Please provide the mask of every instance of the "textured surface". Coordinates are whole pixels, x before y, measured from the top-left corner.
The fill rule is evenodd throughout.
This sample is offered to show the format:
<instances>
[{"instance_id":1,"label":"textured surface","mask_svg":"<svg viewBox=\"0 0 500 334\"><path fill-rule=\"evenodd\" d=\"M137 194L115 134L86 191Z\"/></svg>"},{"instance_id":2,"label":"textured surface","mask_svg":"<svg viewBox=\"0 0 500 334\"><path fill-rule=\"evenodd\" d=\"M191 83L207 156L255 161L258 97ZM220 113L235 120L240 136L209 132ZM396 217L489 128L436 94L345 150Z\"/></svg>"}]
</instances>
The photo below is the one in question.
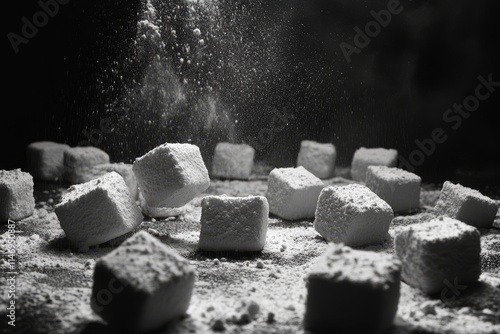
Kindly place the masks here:
<instances>
[{"instance_id":1,"label":"textured surface","mask_svg":"<svg viewBox=\"0 0 500 334\"><path fill-rule=\"evenodd\" d=\"M262 196L236 197L216 196L207 196L202 200L201 225L199 244L200 250L215 251L261 251L265 245L268 226L269 206L266 198Z\"/></svg>"},{"instance_id":2,"label":"textured surface","mask_svg":"<svg viewBox=\"0 0 500 334\"><path fill-rule=\"evenodd\" d=\"M397 163L398 152L394 149L376 148L369 148L361 147L355 151L352 161L351 168L351 175L352 179L358 182L365 182L367 167L371 165L378 165L391 167L395 167Z\"/></svg>"},{"instance_id":3,"label":"textured surface","mask_svg":"<svg viewBox=\"0 0 500 334\"><path fill-rule=\"evenodd\" d=\"M10 219L16 221L31 216L33 213L35 208L34 187L33 177L28 173L24 172L19 169L6 171L4 170L0 170L0 222L6 222Z\"/></svg>"},{"instance_id":4,"label":"textured surface","mask_svg":"<svg viewBox=\"0 0 500 334\"><path fill-rule=\"evenodd\" d=\"M121 176L115 172L111 172L97 179L71 187L56 207L55 211L67 238L76 249L100 244L131 231L142 221L142 216L135 202L131 197L127 186Z\"/></svg>"},{"instance_id":5,"label":"textured surface","mask_svg":"<svg viewBox=\"0 0 500 334\"><path fill-rule=\"evenodd\" d=\"M246 144L234 144L223 142L216 145L212 162L212 176L217 178L230 179L249 179L254 163L255 150L250 146Z\"/></svg>"},{"instance_id":6,"label":"textured surface","mask_svg":"<svg viewBox=\"0 0 500 334\"><path fill-rule=\"evenodd\" d=\"M366 179L366 186L368 187L391 206L394 212L399 212L418 209L420 205L420 198L421 178L417 175L395 167L379 166L370 166L367 168Z\"/></svg>"},{"instance_id":7,"label":"textured surface","mask_svg":"<svg viewBox=\"0 0 500 334\"><path fill-rule=\"evenodd\" d=\"M217 195L227 194L231 196L265 195L267 188L266 176L270 168L262 168L262 174L252 176L253 181L227 180L213 180L206 192L189 203L190 209L179 217L155 220L146 218L137 230L147 231L190 261L196 271L196 281L187 317L158 332L163 334L216 333L212 328L225 328L224 333L257 334L289 334L304 333L303 323L307 291L304 279L310 271L310 267L328 249L328 243L314 231L312 220L286 221L277 217L269 218L267 241L263 251L253 254L219 254L198 251L201 208L200 198L208 194ZM80 253L71 249L53 210L67 190L62 184L37 182L35 186L36 209L34 215L16 223L16 270L18 274L16 293L16 332L63 334L109 334L112 330L90 307L95 262L115 249L123 241L122 237ZM500 212L491 229L481 229L482 257L489 262L481 263L483 273L477 283L469 285L454 298L441 299L437 296L429 296L401 281L401 294L394 325L386 334L491 334L500 332L500 259L498 243L500 236ZM432 208L442 185L423 184L421 194L423 205L419 212L397 216L397 224L391 224L388 239L381 245L370 246L363 249L383 254L394 254L393 236L397 228L417 223L432 216ZM10 241L7 225L0 225L0 249L6 247ZM0 284L0 306L9 303L7 284ZM336 185L343 185L353 181L335 177L325 183ZM0 332L10 332L5 320L0 325ZM8 262L0 260L0 270L8 271ZM0 307L0 318L7 320L5 307ZM368 315L360 313L356 321L363 322ZM491 193L496 202L500 204L500 193ZM365 299L357 299L361 306ZM354 299L349 295L346 300Z\"/></svg>"},{"instance_id":8,"label":"textured surface","mask_svg":"<svg viewBox=\"0 0 500 334\"><path fill-rule=\"evenodd\" d=\"M330 143L319 143L314 141L304 140L301 144L297 159L297 166L302 166L314 175L321 179L325 179L333 177L335 169L336 154L336 150L334 145Z\"/></svg>"},{"instance_id":9,"label":"textured surface","mask_svg":"<svg viewBox=\"0 0 500 334\"><path fill-rule=\"evenodd\" d=\"M269 176L268 183L268 189L266 196L269 202L270 212L282 218L289 220L294 220L314 217L318 198L320 193L324 186L323 182L303 167L301 166L295 168L277 168L272 170Z\"/></svg>"},{"instance_id":10,"label":"textured surface","mask_svg":"<svg viewBox=\"0 0 500 334\"><path fill-rule=\"evenodd\" d=\"M47 181L57 181L62 180L64 169L64 152L71 147L65 144L58 143L47 141L43 141L41 142L34 142L28 145L26 150L27 160L27 169L34 178L37 179Z\"/></svg>"},{"instance_id":11,"label":"textured surface","mask_svg":"<svg viewBox=\"0 0 500 334\"><path fill-rule=\"evenodd\" d=\"M89 181L89 175L92 175L91 171L92 167L102 164L106 164L111 162L107 153L95 147L73 147L64 151L64 173L63 175L64 181L70 184L77 184Z\"/></svg>"},{"instance_id":12,"label":"textured surface","mask_svg":"<svg viewBox=\"0 0 500 334\"><path fill-rule=\"evenodd\" d=\"M97 261L95 269L91 303L93 310L100 315L113 326L131 333L138 332L144 332L159 328L174 319L184 315L189 306L195 279L195 271L188 261L174 251L146 232L140 231L123 242L118 248Z\"/></svg>"},{"instance_id":13,"label":"textured surface","mask_svg":"<svg viewBox=\"0 0 500 334\"><path fill-rule=\"evenodd\" d=\"M314 224L315 230L328 241L339 243L343 243L349 246L366 246L372 244L380 244L385 240L393 216L393 212L390 206L367 187L363 185L355 184L340 187L328 186L322 190L318 200Z\"/></svg>"},{"instance_id":14,"label":"textured surface","mask_svg":"<svg viewBox=\"0 0 500 334\"><path fill-rule=\"evenodd\" d=\"M93 167L89 170L89 178L86 182L104 175L107 173L114 171L122 176L129 189L130 194L133 199L138 199L138 186L136 178L133 172L131 164L119 163L111 163L109 164L103 164L97 165Z\"/></svg>"},{"instance_id":15,"label":"textured surface","mask_svg":"<svg viewBox=\"0 0 500 334\"><path fill-rule=\"evenodd\" d=\"M139 205L144 215L153 218L163 218L179 216L185 212L187 205L175 208L161 207L153 207L148 205L141 192L139 191L138 199Z\"/></svg>"},{"instance_id":16,"label":"textured surface","mask_svg":"<svg viewBox=\"0 0 500 334\"><path fill-rule=\"evenodd\" d=\"M210 184L209 175L198 147L190 144L171 144L167 143L157 147L141 157L136 159L133 165L133 170L142 193L147 204L152 207L165 207L174 208L182 206L186 204L196 196L208 188Z\"/></svg>"},{"instance_id":17,"label":"textured surface","mask_svg":"<svg viewBox=\"0 0 500 334\"><path fill-rule=\"evenodd\" d=\"M397 255L403 263L402 276L406 283L418 288L427 293L439 293L444 294L447 287L459 284L468 284L477 281L481 273L480 260L480 234L477 229L464 223L448 217L440 217L424 223L412 225L401 229L395 236L395 250Z\"/></svg>"},{"instance_id":18,"label":"textured surface","mask_svg":"<svg viewBox=\"0 0 500 334\"><path fill-rule=\"evenodd\" d=\"M324 255L320 257L312 267L307 279L308 294L306 299L305 328L314 331L325 333L381 333L390 328L396 315L400 294L400 277L401 265L398 259L391 255L367 251L354 250L341 244L330 244ZM359 321L359 314L364 314L363 321Z\"/></svg>"},{"instance_id":19,"label":"textured surface","mask_svg":"<svg viewBox=\"0 0 500 334\"><path fill-rule=\"evenodd\" d=\"M491 227L498 210L498 205L491 199L483 195L479 191L446 181L443 185L440 196L436 204L435 209L436 213L454 218L476 227Z\"/></svg>"}]
</instances>

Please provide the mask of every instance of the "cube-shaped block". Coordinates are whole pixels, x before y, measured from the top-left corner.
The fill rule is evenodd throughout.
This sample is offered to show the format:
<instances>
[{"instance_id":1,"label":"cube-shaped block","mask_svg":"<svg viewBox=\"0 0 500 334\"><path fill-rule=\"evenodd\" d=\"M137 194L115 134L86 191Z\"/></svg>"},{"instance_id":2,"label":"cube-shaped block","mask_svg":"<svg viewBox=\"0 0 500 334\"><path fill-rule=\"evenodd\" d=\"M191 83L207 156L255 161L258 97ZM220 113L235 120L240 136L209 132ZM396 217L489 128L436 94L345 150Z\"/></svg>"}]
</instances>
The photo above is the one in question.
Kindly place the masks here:
<instances>
[{"instance_id":1,"label":"cube-shaped block","mask_svg":"<svg viewBox=\"0 0 500 334\"><path fill-rule=\"evenodd\" d=\"M400 294L400 283L401 263L397 258L389 254L355 250L341 244L331 244L324 255L314 264L307 278L307 288L306 309L304 321L305 329L315 333L382 333L387 331L392 324L397 311ZM362 314L363 321L359 320Z\"/></svg>"},{"instance_id":2,"label":"cube-shaped block","mask_svg":"<svg viewBox=\"0 0 500 334\"><path fill-rule=\"evenodd\" d=\"M274 168L269 175L268 182L268 189L266 194L269 204L270 212L284 219L291 220L310 218L314 218L317 203L319 195L325 184L317 177L300 165L298 168Z\"/></svg>"},{"instance_id":3,"label":"cube-shaped block","mask_svg":"<svg viewBox=\"0 0 500 334\"><path fill-rule=\"evenodd\" d=\"M74 147L66 150L64 153L64 175L63 177L65 181L71 184L77 184L87 182L91 179L88 175L92 175L91 168L97 165L110 163L109 155L100 149L95 147Z\"/></svg>"},{"instance_id":4,"label":"cube-shaped block","mask_svg":"<svg viewBox=\"0 0 500 334\"><path fill-rule=\"evenodd\" d=\"M143 215L153 218L161 218L174 217L179 216L187 212L187 207L188 209L189 204L179 207L175 208L161 207L152 207L147 204L140 190L138 196L139 205L142 211Z\"/></svg>"},{"instance_id":5,"label":"cube-shaped block","mask_svg":"<svg viewBox=\"0 0 500 334\"><path fill-rule=\"evenodd\" d=\"M110 172L116 172L122 176L129 189L132 198L137 200L138 196L138 186L136 178L134 173L132 169L132 165L123 163L111 163L109 164L102 164L94 166L89 170L88 180L84 182L86 182L91 180L102 176Z\"/></svg>"},{"instance_id":6,"label":"cube-shaped block","mask_svg":"<svg viewBox=\"0 0 500 334\"><path fill-rule=\"evenodd\" d=\"M368 187L391 206L394 212L408 211L419 208L420 204L420 198L421 178L417 175L395 167L377 166L369 166L366 175L366 186Z\"/></svg>"},{"instance_id":7,"label":"cube-shaped block","mask_svg":"<svg viewBox=\"0 0 500 334\"><path fill-rule=\"evenodd\" d=\"M454 219L442 216L423 223L411 225L402 228L395 234L395 251L402 263L402 278L407 284L416 287L429 294L437 293L446 294L444 289L473 282L479 278L481 272L480 261L480 233L476 228Z\"/></svg>"},{"instance_id":8,"label":"cube-shaped block","mask_svg":"<svg viewBox=\"0 0 500 334\"><path fill-rule=\"evenodd\" d=\"M195 279L195 271L186 259L177 254L173 249L165 245L157 239L144 231L139 231L125 241L116 249L98 260L95 267L91 301L91 308L120 333L144 333L156 330L185 314L189 306Z\"/></svg>"},{"instance_id":9,"label":"cube-shaped block","mask_svg":"<svg viewBox=\"0 0 500 334\"><path fill-rule=\"evenodd\" d=\"M265 244L268 225L269 205L265 197L261 196L236 197L220 196L206 196L202 201L201 228L199 242L199 246L200 250L213 251L238 251L247 252L260 251L264 248Z\"/></svg>"},{"instance_id":10,"label":"cube-shaped block","mask_svg":"<svg viewBox=\"0 0 500 334\"><path fill-rule=\"evenodd\" d=\"M323 179L330 178L334 176L336 156L336 149L334 145L330 143L320 143L308 140L303 140L301 144L297 159L297 166L302 166L318 178Z\"/></svg>"},{"instance_id":11,"label":"cube-shaped block","mask_svg":"<svg viewBox=\"0 0 500 334\"><path fill-rule=\"evenodd\" d=\"M486 196L482 195L479 191L446 181L443 185L439 198L434 209L437 214L451 217L476 227L488 228L492 226L498 209L498 204L493 200Z\"/></svg>"},{"instance_id":12,"label":"cube-shaped block","mask_svg":"<svg viewBox=\"0 0 500 334\"><path fill-rule=\"evenodd\" d=\"M315 217L314 226L317 232L330 242L343 243L352 247L383 243L388 234L389 226L394 215L391 207L367 187L363 185L354 184L343 186L329 186L323 189L319 197Z\"/></svg>"},{"instance_id":13,"label":"cube-shaped block","mask_svg":"<svg viewBox=\"0 0 500 334\"><path fill-rule=\"evenodd\" d=\"M377 148L369 148L361 147L354 153L351 165L351 176L354 181L361 182L365 182L367 167L372 165L392 167L396 167L397 162L398 154L397 150L393 149Z\"/></svg>"},{"instance_id":14,"label":"cube-shaped block","mask_svg":"<svg viewBox=\"0 0 500 334\"><path fill-rule=\"evenodd\" d=\"M24 172L19 169L13 170L0 170L0 222L7 222L9 219L15 221L23 219L32 215L35 208L33 177L28 173Z\"/></svg>"},{"instance_id":15,"label":"cube-shaped block","mask_svg":"<svg viewBox=\"0 0 500 334\"><path fill-rule=\"evenodd\" d=\"M141 157L136 159L133 165L133 170L142 193L147 204L152 207L165 207L174 208L182 206L186 204L209 187L210 181L208 171L205 165L198 147L190 144L174 144L166 143L152 150Z\"/></svg>"},{"instance_id":16,"label":"cube-shaped block","mask_svg":"<svg viewBox=\"0 0 500 334\"><path fill-rule=\"evenodd\" d=\"M250 146L246 144L233 144L225 142L221 142L216 145L212 163L212 176L217 178L232 179L249 179L254 163L255 150Z\"/></svg>"},{"instance_id":17,"label":"cube-shaped block","mask_svg":"<svg viewBox=\"0 0 500 334\"><path fill-rule=\"evenodd\" d=\"M112 172L88 182L70 187L68 193L64 194L62 200L55 208L55 212L68 239L75 248L83 248L100 244L120 236L131 231L142 222L142 215L138 207L133 199L123 178L117 172Z\"/></svg>"},{"instance_id":18,"label":"cube-shaped block","mask_svg":"<svg viewBox=\"0 0 500 334\"><path fill-rule=\"evenodd\" d=\"M26 152L27 158L27 168L31 175L36 179L47 181L57 181L62 180L64 171L64 152L71 147L65 144L57 143L49 141L42 141L40 142L34 142L28 145Z\"/></svg>"}]
</instances>

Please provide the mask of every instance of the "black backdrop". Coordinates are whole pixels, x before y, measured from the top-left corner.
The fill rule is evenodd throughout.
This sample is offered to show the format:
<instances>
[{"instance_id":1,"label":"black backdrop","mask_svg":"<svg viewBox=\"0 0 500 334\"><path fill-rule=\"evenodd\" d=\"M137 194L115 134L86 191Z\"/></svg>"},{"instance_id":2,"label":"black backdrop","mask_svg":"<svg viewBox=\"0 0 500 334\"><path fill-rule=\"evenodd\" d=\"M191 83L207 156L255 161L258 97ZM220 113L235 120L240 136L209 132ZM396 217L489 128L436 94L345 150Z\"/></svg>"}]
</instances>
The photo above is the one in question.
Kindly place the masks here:
<instances>
[{"instance_id":1,"label":"black backdrop","mask_svg":"<svg viewBox=\"0 0 500 334\"><path fill-rule=\"evenodd\" d=\"M248 103L236 94L235 80L225 91L235 90L224 97L240 104L241 120L237 128L241 139L254 135L269 121L265 113L256 118L249 112L259 108L263 100L275 99L274 104L290 104L289 111L295 116L287 127L259 150L258 157L278 166L293 165L301 139L335 142L339 153L338 164L348 165L355 149L361 146L373 147L378 146L396 148L406 160L418 148L414 141L430 138L433 128L444 128L449 139L434 150L416 170L427 182L441 182L447 179L477 187L500 184L500 88L454 131L441 118L446 110L473 93L478 83L477 77L492 75L495 81L500 81L499 10L495 0L467 1L401 1L404 9L360 54L353 55L351 65L344 59L339 44L344 41L353 44L354 26L362 27L371 20L370 9L384 9L388 1L333 1L319 0L271 1L266 7L256 1L219 1L223 10L229 12L237 5L246 4L257 19L240 21L251 34L260 28L273 29L272 15L291 7L287 28L282 31L281 52L288 55L285 66L279 74L284 80L277 80L257 102ZM26 145L33 141L50 140L76 145L82 140L82 129L98 129L103 106L115 94L104 89L109 83L95 84L114 61L121 62L132 47L130 41L134 38L140 5L138 1L72 0L60 7L58 13L15 53L7 37L9 32L20 33L23 16L30 18L41 8L35 0L4 3L4 104L1 125L1 169L24 167ZM128 161L161 143L152 141L125 152L114 152L120 145L120 133L108 134L106 149L114 160ZM259 40L252 43L258 58ZM210 145L206 145L204 155L210 157ZM265 9L270 15L258 14Z\"/></svg>"}]
</instances>

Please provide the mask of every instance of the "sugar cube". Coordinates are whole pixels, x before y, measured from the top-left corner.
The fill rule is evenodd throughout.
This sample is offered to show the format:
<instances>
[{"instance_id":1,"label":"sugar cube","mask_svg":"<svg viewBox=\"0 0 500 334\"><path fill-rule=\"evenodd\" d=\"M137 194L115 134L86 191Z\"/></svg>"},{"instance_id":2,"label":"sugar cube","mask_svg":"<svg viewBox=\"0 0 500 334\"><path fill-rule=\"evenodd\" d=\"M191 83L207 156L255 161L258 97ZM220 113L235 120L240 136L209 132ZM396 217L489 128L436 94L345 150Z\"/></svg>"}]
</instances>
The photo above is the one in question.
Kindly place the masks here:
<instances>
[{"instance_id":1,"label":"sugar cube","mask_svg":"<svg viewBox=\"0 0 500 334\"><path fill-rule=\"evenodd\" d=\"M34 178L45 181L57 181L62 180L64 169L64 152L71 147L69 145L48 141L42 141L40 142L34 142L28 145L26 152L27 158L27 169Z\"/></svg>"},{"instance_id":2,"label":"sugar cube","mask_svg":"<svg viewBox=\"0 0 500 334\"><path fill-rule=\"evenodd\" d=\"M306 309L304 321L305 329L313 332L324 333L384 333L391 327L398 308L400 293L400 281L401 263L397 258L389 254L367 251L355 250L341 244L331 244L325 253L313 266L307 277L307 288ZM358 318L363 317L362 321Z\"/></svg>"},{"instance_id":3,"label":"sugar cube","mask_svg":"<svg viewBox=\"0 0 500 334\"><path fill-rule=\"evenodd\" d=\"M32 215L35 209L34 186L33 177L28 173L21 171L21 169L17 169L13 170L0 170L0 222L6 222L9 220L17 221L28 217Z\"/></svg>"},{"instance_id":4,"label":"sugar cube","mask_svg":"<svg viewBox=\"0 0 500 334\"><path fill-rule=\"evenodd\" d=\"M369 148L361 147L354 153L351 165L351 176L354 181L361 182L365 182L367 167L371 165L380 165L390 167L395 167L397 163L398 152L394 149L376 148Z\"/></svg>"},{"instance_id":5,"label":"sugar cube","mask_svg":"<svg viewBox=\"0 0 500 334\"><path fill-rule=\"evenodd\" d=\"M217 178L234 179L249 179L254 163L255 150L250 146L246 144L234 144L225 142L221 142L216 145L212 163L212 176Z\"/></svg>"},{"instance_id":6,"label":"sugar cube","mask_svg":"<svg viewBox=\"0 0 500 334\"><path fill-rule=\"evenodd\" d=\"M417 175L395 167L379 166L368 166L366 176L366 186L370 189L391 206L394 212L398 212L407 211L419 208L420 204L420 198L421 178Z\"/></svg>"},{"instance_id":7,"label":"sugar cube","mask_svg":"<svg viewBox=\"0 0 500 334\"><path fill-rule=\"evenodd\" d=\"M188 261L171 248L165 245L156 238L144 231L139 231L125 241L116 249L98 260L95 267L91 301L91 307L98 314L113 328L122 333L143 333L150 332L160 329L170 322L183 316L189 307L195 280L195 271Z\"/></svg>"},{"instance_id":8,"label":"sugar cube","mask_svg":"<svg viewBox=\"0 0 500 334\"><path fill-rule=\"evenodd\" d=\"M141 157L136 159L133 165L133 170L136 176L139 187L148 205L152 207L167 207L174 208L182 206L186 204L209 187L210 183L209 175L198 147L190 144L166 143L152 150Z\"/></svg>"},{"instance_id":9,"label":"sugar cube","mask_svg":"<svg viewBox=\"0 0 500 334\"><path fill-rule=\"evenodd\" d=\"M75 248L84 248L100 244L113 239L131 231L142 222L142 215L138 207L133 199L123 178L117 172L110 172L101 177L82 184L75 185L69 188L69 192L64 195L61 201L55 208L55 212L65 233L67 238Z\"/></svg>"},{"instance_id":10,"label":"sugar cube","mask_svg":"<svg viewBox=\"0 0 500 334\"><path fill-rule=\"evenodd\" d=\"M138 199L138 186L136 178L134 173L132 169L132 165L124 163L109 163L107 164L102 164L94 166L89 170L88 180L84 182L86 182L91 180L102 176L110 172L116 172L122 176L129 189L130 194L133 199Z\"/></svg>"},{"instance_id":11,"label":"sugar cube","mask_svg":"<svg viewBox=\"0 0 500 334\"><path fill-rule=\"evenodd\" d=\"M402 263L402 278L407 284L416 287L429 294L439 293L446 294L445 289L456 282L461 285L476 281L481 274L480 259L480 233L476 228L454 219L442 216L426 222L407 226L398 230L395 236L395 251Z\"/></svg>"},{"instance_id":12,"label":"sugar cube","mask_svg":"<svg viewBox=\"0 0 500 334\"><path fill-rule=\"evenodd\" d=\"M260 251L264 248L265 244L268 225L269 205L265 197L261 196L236 197L222 196L206 196L202 201L201 228L199 242L199 249L209 251L244 251L249 252L256 251Z\"/></svg>"},{"instance_id":13,"label":"sugar cube","mask_svg":"<svg viewBox=\"0 0 500 334\"><path fill-rule=\"evenodd\" d=\"M391 207L367 187L359 184L351 184L344 186L328 186L323 189L319 197L315 217L314 226L317 232L330 242L342 243L352 247L383 243L388 234L389 226L394 215Z\"/></svg>"},{"instance_id":14,"label":"sugar cube","mask_svg":"<svg viewBox=\"0 0 500 334\"><path fill-rule=\"evenodd\" d=\"M64 175L63 177L66 182L73 184L83 183L89 181L89 176L91 168L100 164L106 164L110 162L109 155L100 149L95 147L73 147L64 151Z\"/></svg>"},{"instance_id":15,"label":"sugar cube","mask_svg":"<svg viewBox=\"0 0 500 334\"><path fill-rule=\"evenodd\" d=\"M318 178L325 179L333 177L335 172L336 150L335 146L330 143L323 143L307 140L302 140L297 160L297 166L302 166Z\"/></svg>"},{"instance_id":16,"label":"sugar cube","mask_svg":"<svg viewBox=\"0 0 500 334\"><path fill-rule=\"evenodd\" d=\"M270 212L284 219L291 220L295 220L309 218L314 218L317 203L319 195L325 184L317 177L300 165L298 168L274 168L269 175L268 182L268 189L266 195L269 202Z\"/></svg>"},{"instance_id":17,"label":"sugar cube","mask_svg":"<svg viewBox=\"0 0 500 334\"><path fill-rule=\"evenodd\" d=\"M457 184L446 181L443 185L439 198L434 208L435 212L440 215L445 215L456 219L476 227L487 228L492 226L498 210L498 204L493 200L486 196L482 195L479 191Z\"/></svg>"}]
</instances>

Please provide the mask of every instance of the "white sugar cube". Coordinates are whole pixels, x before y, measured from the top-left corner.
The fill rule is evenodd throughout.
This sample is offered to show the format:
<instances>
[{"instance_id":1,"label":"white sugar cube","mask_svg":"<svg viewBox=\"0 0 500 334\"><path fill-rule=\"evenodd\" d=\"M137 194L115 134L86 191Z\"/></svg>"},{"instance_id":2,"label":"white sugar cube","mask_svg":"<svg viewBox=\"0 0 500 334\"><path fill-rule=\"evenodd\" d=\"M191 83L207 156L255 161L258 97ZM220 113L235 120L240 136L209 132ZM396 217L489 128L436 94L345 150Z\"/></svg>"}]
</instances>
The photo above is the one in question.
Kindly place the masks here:
<instances>
[{"instance_id":1,"label":"white sugar cube","mask_svg":"<svg viewBox=\"0 0 500 334\"><path fill-rule=\"evenodd\" d=\"M304 321L304 329L317 333L384 333L391 327L398 308L400 293L400 280L401 264L398 259L389 254L366 251L354 250L341 244L331 244L324 255L314 264L307 278L307 288L306 309ZM360 315L364 318L360 321Z\"/></svg>"},{"instance_id":2,"label":"white sugar cube","mask_svg":"<svg viewBox=\"0 0 500 334\"><path fill-rule=\"evenodd\" d=\"M395 167L377 166L369 166L366 175L366 186L368 187L391 206L394 212L398 212L407 211L419 208L420 204L420 198L421 178L417 175Z\"/></svg>"},{"instance_id":3,"label":"white sugar cube","mask_svg":"<svg viewBox=\"0 0 500 334\"><path fill-rule=\"evenodd\" d=\"M110 163L109 155L105 152L95 147L73 147L64 151L64 180L71 184L77 184L89 181L89 175L91 175L91 168L97 165Z\"/></svg>"},{"instance_id":4,"label":"white sugar cube","mask_svg":"<svg viewBox=\"0 0 500 334\"><path fill-rule=\"evenodd\" d=\"M480 233L476 228L454 219L447 217L439 217L424 223L410 225L402 228L395 234L395 250L402 263L402 278L407 284L416 287L429 294L438 293L445 294L444 290L457 284L461 285L476 281L481 274L480 259Z\"/></svg>"},{"instance_id":5,"label":"white sugar cube","mask_svg":"<svg viewBox=\"0 0 500 334\"><path fill-rule=\"evenodd\" d=\"M388 234L389 226L393 217L393 212L390 206L367 187L363 185L353 184L343 186L328 186L322 190L318 200L314 224L315 230L330 242L342 243L352 247L363 246L382 243Z\"/></svg>"},{"instance_id":6,"label":"white sugar cube","mask_svg":"<svg viewBox=\"0 0 500 334\"><path fill-rule=\"evenodd\" d=\"M221 142L216 145L212 163L212 176L217 178L232 179L249 179L254 163L255 150L250 146L246 144L233 144L225 142Z\"/></svg>"},{"instance_id":7,"label":"white sugar cube","mask_svg":"<svg viewBox=\"0 0 500 334\"><path fill-rule=\"evenodd\" d=\"M390 167L396 167L398 154L397 150L393 149L377 148L368 148L362 147L354 152L351 167L351 176L354 181L361 182L365 182L367 167L373 165L378 165Z\"/></svg>"},{"instance_id":8,"label":"white sugar cube","mask_svg":"<svg viewBox=\"0 0 500 334\"><path fill-rule=\"evenodd\" d=\"M152 207L147 204L141 192L139 190L138 198L140 207L144 215L153 218L161 218L174 217L182 215L186 213L189 206L189 204L176 208L160 207Z\"/></svg>"},{"instance_id":9,"label":"white sugar cube","mask_svg":"<svg viewBox=\"0 0 500 334\"><path fill-rule=\"evenodd\" d=\"M132 169L132 165L123 163L112 163L108 164L102 164L91 167L88 177L90 178L86 182L104 175L107 173L114 171L122 176L129 189L132 198L137 200L138 196L138 186L136 178L134 173Z\"/></svg>"},{"instance_id":10,"label":"white sugar cube","mask_svg":"<svg viewBox=\"0 0 500 334\"><path fill-rule=\"evenodd\" d=\"M303 140L301 144L297 160L297 166L302 166L318 178L323 179L330 178L334 176L336 156L336 150L334 145L330 143L320 143L308 140Z\"/></svg>"},{"instance_id":11,"label":"white sugar cube","mask_svg":"<svg viewBox=\"0 0 500 334\"><path fill-rule=\"evenodd\" d=\"M209 187L210 183L209 175L198 147L190 144L174 144L166 143L152 150L141 157L136 159L133 165L133 170L142 193L147 204L152 207L167 207L174 208L182 206L186 204Z\"/></svg>"},{"instance_id":12,"label":"white sugar cube","mask_svg":"<svg viewBox=\"0 0 500 334\"><path fill-rule=\"evenodd\" d=\"M70 187L68 193L64 194L62 200L54 209L68 240L76 248L83 248L100 244L120 236L131 231L142 222L142 215L138 207L133 199L123 178L117 172L111 172L97 179L81 184Z\"/></svg>"},{"instance_id":13,"label":"white sugar cube","mask_svg":"<svg viewBox=\"0 0 500 334\"><path fill-rule=\"evenodd\" d=\"M101 258L96 262L91 301L91 307L98 314L117 332L124 333L140 333L151 332L185 315L190 303L195 280L195 270L186 259L176 253L177 252L146 232L141 230L126 240L116 249Z\"/></svg>"},{"instance_id":14,"label":"white sugar cube","mask_svg":"<svg viewBox=\"0 0 500 334\"><path fill-rule=\"evenodd\" d=\"M34 142L28 145L26 152L28 170L35 179L46 181L57 181L62 180L64 169L64 152L71 147L65 144L57 143L49 141L42 141L40 142Z\"/></svg>"},{"instance_id":15,"label":"white sugar cube","mask_svg":"<svg viewBox=\"0 0 500 334\"><path fill-rule=\"evenodd\" d=\"M486 228L491 227L495 218L498 208L498 204L493 200L486 196L482 195L479 191L446 181L443 185L440 196L436 204L434 209L437 214L451 217L476 227Z\"/></svg>"},{"instance_id":16,"label":"white sugar cube","mask_svg":"<svg viewBox=\"0 0 500 334\"><path fill-rule=\"evenodd\" d=\"M269 207L266 198L262 196L234 197L222 196L206 196L202 201L201 228L199 242L199 249L209 251L261 251L265 245L268 223Z\"/></svg>"},{"instance_id":17,"label":"white sugar cube","mask_svg":"<svg viewBox=\"0 0 500 334\"><path fill-rule=\"evenodd\" d=\"M268 189L266 194L269 204L270 212L284 219L291 220L295 220L309 218L313 218L315 214L316 206L319 195L325 184L317 177L300 165L298 168L274 168L269 175L268 182Z\"/></svg>"},{"instance_id":18,"label":"white sugar cube","mask_svg":"<svg viewBox=\"0 0 500 334\"><path fill-rule=\"evenodd\" d=\"M0 170L0 222L6 222L9 220L17 221L28 217L32 215L35 209L34 186L33 177L28 173L21 171L21 169L17 169L13 170Z\"/></svg>"}]
</instances>

